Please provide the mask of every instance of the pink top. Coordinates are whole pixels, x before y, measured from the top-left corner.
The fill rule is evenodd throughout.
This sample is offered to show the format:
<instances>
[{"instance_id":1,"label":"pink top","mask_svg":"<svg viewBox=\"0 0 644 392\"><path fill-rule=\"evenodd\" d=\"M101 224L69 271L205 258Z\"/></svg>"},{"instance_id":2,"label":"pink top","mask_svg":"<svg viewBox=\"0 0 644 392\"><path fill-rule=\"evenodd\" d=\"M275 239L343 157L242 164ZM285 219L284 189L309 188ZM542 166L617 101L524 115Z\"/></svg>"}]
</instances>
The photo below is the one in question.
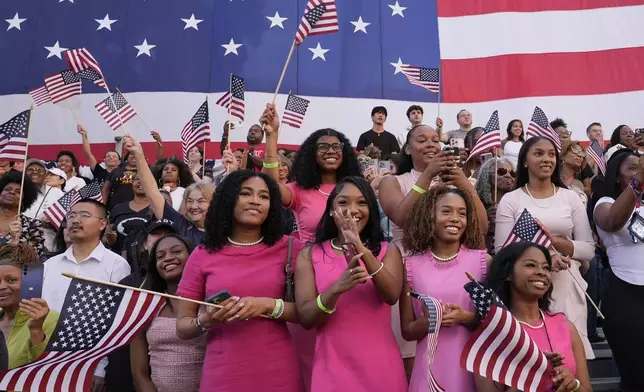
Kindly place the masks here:
<instances>
[{"instance_id":1,"label":"pink top","mask_svg":"<svg viewBox=\"0 0 644 392\"><path fill-rule=\"evenodd\" d=\"M553 315L542 311L545 322L545 329L543 326L539 327L541 322L532 325L532 328L522 323L522 327L541 350L543 352L555 352L561 354L564 358L564 367L570 370L573 377L576 373L576 363L572 346L572 342L571 331L567 320L564 314L558 313ZM550 383L547 390L552 390L552 384Z\"/></svg>"},{"instance_id":2,"label":"pink top","mask_svg":"<svg viewBox=\"0 0 644 392\"><path fill-rule=\"evenodd\" d=\"M301 392L302 387L295 349L285 323L260 317L246 321L242 320L216 325L208 334L208 340L201 378L200 391L235 392ZM256 297L283 298L285 291L285 272L288 238L284 237L271 247L264 244L246 247L227 246L216 252L210 253L201 245L190 255L178 288L178 295L202 301L208 296L223 290L240 297ZM294 261L301 247L298 241L294 241L292 257Z\"/></svg>"},{"instance_id":3,"label":"pink top","mask_svg":"<svg viewBox=\"0 0 644 392\"><path fill-rule=\"evenodd\" d=\"M287 207L293 210L297 222L300 238L300 240L303 244L314 241L315 233L317 227L325 210L328 197L335 187L335 184L322 184L317 188L307 190L297 186L294 181L285 185L291 190L292 194L291 204Z\"/></svg>"},{"instance_id":4,"label":"pink top","mask_svg":"<svg viewBox=\"0 0 644 392\"><path fill-rule=\"evenodd\" d=\"M411 256L406 259L407 278L411 289L415 292L433 297L444 303L451 303L459 305L464 310L474 312L475 308L469 296L463 287L469 280L464 272L470 272L477 280L482 281L486 276L486 250L471 250L462 247L458 255L454 260L447 262L437 262L429 251L423 254ZM459 324L455 326L440 328L435 356L431 369L436 382L446 391L471 392L476 392L473 374L460 367L460 356L472 332L468 327ZM416 355L409 390L414 392L427 391L428 385L428 366L427 335L417 345ZM421 307L414 306L416 313L416 317L423 317Z\"/></svg>"},{"instance_id":5,"label":"pink top","mask_svg":"<svg viewBox=\"0 0 644 392\"><path fill-rule=\"evenodd\" d=\"M170 392L199 391L199 383L206 345L206 338L205 334L194 339L186 340L179 339L176 334L176 318L162 317L155 317L147 329L146 334L149 350L149 361L151 373L151 379L158 391Z\"/></svg>"},{"instance_id":6,"label":"pink top","mask_svg":"<svg viewBox=\"0 0 644 392\"><path fill-rule=\"evenodd\" d=\"M336 304L336 310L328 319L326 323L318 328L313 368L311 391L315 392L352 391L375 391L402 392L407 390L407 383L403 364L395 338L390 327L390 306L382 300L374 283L370 281L355 287L341 295ZM348 267L345 257L336 253L328 241L320 245L315 245L312 249L312 257L317 289L320 294L331 286ZM377 256L380 261L384 258L389 244L383 241L380 252Z\"/></svg>"}]
</instances>

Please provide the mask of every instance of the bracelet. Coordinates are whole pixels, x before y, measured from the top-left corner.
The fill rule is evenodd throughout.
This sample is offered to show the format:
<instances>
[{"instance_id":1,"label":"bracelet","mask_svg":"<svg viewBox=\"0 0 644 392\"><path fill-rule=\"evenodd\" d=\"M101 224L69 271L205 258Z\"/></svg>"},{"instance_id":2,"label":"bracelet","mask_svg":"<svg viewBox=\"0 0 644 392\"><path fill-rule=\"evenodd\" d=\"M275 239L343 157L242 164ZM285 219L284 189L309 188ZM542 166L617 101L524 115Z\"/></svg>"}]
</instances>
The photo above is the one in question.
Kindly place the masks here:
<instances>
[{"instance_id":1,"label":"bracelet","mask_svg":"<svg viewBox=\"0 0 644 392\"><path fill-rule=\"evenodd\" d=\"M275 317L275 319L279 319L283 316L285 309L284 301L280 299L279 298L280 305L281 303L280 309L278 313Z\"/></svg>"},{"instance_id":2,"label":"bracelet","mask_svg":"<svg viewBox=\"0 0 644 392\"><path fill-rule=\"evenodd\" d=\"M383 269L384 265L384 264L382 261L381 264L379 268L373 273L368 276L373 277L377 274Z\"/></svg>"},{"instance_id":3,"label":"bracelet","mask_svg":"<svg viewBox=\"0 0 644 392\"><path fill-rule=\"evenodd\" d=\"M576 383L576 385L572 390L572 392L575 392L579 390L581 382L577 379L575 379Z\"/></svg>"},{"instance_id":4,"label":"bracelet","mask_svg":"<svg viewBox=\"0 0 644 392\"><path fill-rule=\"evenodd\" d=\"M327 314L331 314L335 312L335 309L330 309L326 308L322 302L321 297L321 293L317 298L317 302L318 308L322 311Z\"/></svg>"},{"instance_id":5,"label":"bracelet","mask_svg":"<svg viewBox=\"0 0 644 392\"><path fill-rule=\"evenodd\" d=\"M275 306L271 314L270 313L270 317L274 319L278 319L283 313L284 307L284 301L280 299L276 299L275 302Z\"/></svg>"},{"instance_id":6,"label":"bracelet","mask_svg":"<svg viewBox=\"0 0 644 392\"><path fill-rule=\"evenodd\" d=\"M263 162L263 167L269 169L274 169L279 167L279 162L267 163L269 162Z\"/></svg>"},{"instance_id":7,"label":"bracelet","mask_svg":"<svg viewBox=\"0 0 644 392\"><path fill-rule=\"evenodd\" d=\"M412 191L413 190L422 195L422 194L426 193L426 190L423 189L417 185L414 184L412 187Z\"/></svg>"},{"instance_id":8,"label":"bracelet","mask_svg":"<svg viewBox=\"0 0 644 392\"><path fill-rule=\"evenodd\" d=\"M205 332L209 331L212 328L205 328L201 323L199 316L197 316L196 319L196 324L195 322L196 327L200 329L202 333Z\"/></svg>"}]
</instances>

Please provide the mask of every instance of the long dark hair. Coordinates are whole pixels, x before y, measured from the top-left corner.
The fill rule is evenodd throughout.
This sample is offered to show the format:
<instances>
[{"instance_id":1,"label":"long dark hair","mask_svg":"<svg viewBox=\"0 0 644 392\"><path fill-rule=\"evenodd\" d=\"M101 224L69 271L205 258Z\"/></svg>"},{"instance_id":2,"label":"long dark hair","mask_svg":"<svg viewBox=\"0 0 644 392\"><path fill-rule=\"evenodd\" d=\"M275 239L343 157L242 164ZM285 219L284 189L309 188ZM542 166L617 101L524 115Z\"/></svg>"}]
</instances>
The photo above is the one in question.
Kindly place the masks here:
<instances>
[{"instance_id":1,"label":"long dark hair","mask_svg":"<svg viewBox=\"0 0 644 392\"><path fill-rule=\"evenodd\" d=\"M606 147L606 151L611 147L612 147L618 144L621 144L621 130L622 128L628 126L625 124L621 124L623 125L620 125L616 128L615 129L611 135L610 141L610 145Z\"/></svg>"},{"instance_id":2,"label":"long dark hair","mask_svg":"<svg viewBox=\"0 0 644 392\"><path fill-rule=\"evenodd\" d=\"M556 146L552 140L548 138L539 136L535 136L527 140L522 146L519 152L517 167L517 176L515 189L519 189L526 185L529 181L529 171L526 165L528 151L538 142L544 140L548 141L552 145L556 152L556 165L551 177L551 182L558 187L566 189L568 188L563 182L560 175L561 169L561 158Z\"/></svg>"},{"instance_id":3,"label":"long dark hair","mask_svg":"<svg viewBox=\"0 0 644 392\"><path fill-rule=\"evenodd\" d=\"M332 129L321 129L311 134L303 143L299 151L293 164L293 177L297 185L304 189L312 189L320 185L322 181L322 174L318 166L316 155L318 139L325 136L336 137L343 144L342 157L342 162L336 171L336 180L339 181L344 177L360 175L360 169L355 152L348 138L342 133Z\"/></svg>"},{"instance_id":4,"label":"long dark hair","mask_svg":"<svg viewBox=\"0 0 644 392\"><path fill-rule=\"evenodd\" d=\"M620 168L623 162L630 156L639 156L634 152L626 147L618 150L612 155L607 163L605 177L602 184L597 191L593 193L589 204L590 206L588 211L592 221L593 212L597 201L603 197L609 197L615 200L620 196L624 189L622 189L619 181L620 173Z\"/></svg>"},{"instance_id":5,"label":"long dark hair","mask_svg":"<svg viewBox=\"0 0 644 392\"><path fill-rule=\"evenodd\" d=\"M515 263L522 254L527 250L531 248L537 248L542 252L546 259L549 266L552 267L552 260L549 251L544 247L535 243L527 242L515 242L501 249L495 256L489 268L487 280L487 286L494 291L505 305L509 308L512 303L512 282L507 278L512 275ZM549 309L553 288L552 283L549 289L538 301L539 308L545 311L549 311Z\"/></svg>"},{"instance_id":6,"label":"long dark hair","mask_svg":"<svg viewBox=\"0 0 644 392\"><path fill-rule=\"evenodd\" d=\"M181 160L173 156L173 157L158 161L153 168L153 174L158 183L163 186L162 181L163 172L166 166L170 165L174 165L178 170L178 186L185 188L194 183L194 178L188 166Z\"/></svg>"},{"instance_id":7,"label":"long dark hair","mask_svg":"<svg viewBox=\"0 0 644 392\"><path fill-rule=\"evenodd\" d=\"M365 198L369 208L369 218L367 224L360 234L361 239L367 248L371 250L374 255L378 256L381 246L381 242L385 240L383 232L380 223L380 215L376 195L371 187L364 178L355 176L346 177L339 181L327 199L326 207L321 219L317 227L315 238L315 243L320 244L326 241L336 238L338 235L338 229L332 216L333 206L334 201L346 184L352 184L357 187Z\"/></svg>"},{"instance_id":8,"label":"long dark hair","mask_svg":"<svg viewBox=\"0 0 644 392\"><path fill-rule=\"evenodd\" d=\"M400 153L397 157L399 163L397 167L396 175L404 174L410 172L413 168L413 161L411 155L406 152L406 146L410 145L410 140L414 131L421 127L431 127L422 123L411 128L407 133L405 142L402 148Z\"/></svg>"},{"instance_id":9,"label":"long dark hair","mask_svg":"<svg viewBox=\"0 0 644 392\"><path fill-rule=\"evenodd\" d=\"M506 140L512 140L514 136L512 132L512 128L514 123L517 122L521 123L522 128L522 132L520 136L519 135L519 140L524 143L524 133L523 124L521 120L519 119L513 119L508 123L507 130L507 135Z\"/></svg>"},{"instance_id":10,"label":"long dark hair","mask_svg":"<svg viewBox=\"0 0 644 392\"><path fill-rule=\"evenodd\" d=\"M150 250L149 255L147 269L147 274L141 288L153 291L163 293L167 290L167 283L160 275L156 266L157 260L156 252L159 244L164 240L170 238L176 238L181 241L187 250L188 256L194 249L194 245L189 240L182 236L173 233L164 236L158 239L153 245Z\"/></svg>"},{"instance_id":11,"label":"long dark hair","mask_svg":"<svg viewBox=\"0 0 644 392\"><path fill-rule=\"evenodd\" d=\"M264 173L258 173L248 170L238 170L226 176L217 188L209 207L205 221L205 232L202 243L209 252L214 252L224 247L227 243L227 238L232 234L234 218L234 211L242 185L247 180L254 177L260 177L267 185L270 196L270 205L267 217L261 226L261 233L264 238L263 242L267 245L272 246L283 237L283 230L281 222L281 198L278 184L274 180Z\"/></svg>"}]
</instances>

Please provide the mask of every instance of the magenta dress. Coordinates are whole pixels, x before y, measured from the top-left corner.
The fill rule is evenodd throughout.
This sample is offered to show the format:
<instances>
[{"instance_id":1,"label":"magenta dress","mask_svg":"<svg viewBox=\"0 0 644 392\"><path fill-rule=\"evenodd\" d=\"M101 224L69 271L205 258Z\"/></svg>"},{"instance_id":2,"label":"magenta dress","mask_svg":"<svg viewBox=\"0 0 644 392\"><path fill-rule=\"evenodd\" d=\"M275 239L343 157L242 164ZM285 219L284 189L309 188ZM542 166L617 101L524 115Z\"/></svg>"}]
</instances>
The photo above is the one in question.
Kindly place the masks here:
<instances>
[{"instance_id":1,"label":"magenta dress","mask_svg":"<svg viewBox=\"0 0 644 392\"><path fill-rule=\"evenodd\" d=\"M199 391L226 392L302 392L302 386L295 348L285 323L260 317L246 321L242 320L216 326L209 332ZM227 246L214 253L209 253L202 245L190 255L178 288L178 295L197 300L201 300L222 290L227 290L230 294L241 297L251 296L256 297L283 298L285 291L285 269L288 241L286 235L272 247L262 244L246 247ZM295 240L292 255L294 260L302 246Z\"/></svg>"},{"instance_id":2,"label":"magenta dress","mask_svg":"<svg viewBox=\"0 0 644 392\"><path fill-rule=\"evenodd\" d=\"M564 358L564 367L568 369L574 377L576 373L576 363L572 346L572 342L571 331L566 317L563 313L551 314L542 311L545 321L545 325L540 322L538 322L529 326L522 323L521 326L528 334L541 350L543 352L555 352L561 354ZM552 390L552 385L550 382L546 390Z\"/></svg>"},{"instance_id":3,"label":"magenta dress","mask_svg":"<svg viewBox=\"0 0 644 392\"><path fill-rule=\"evenodd\" d=\"M429 251L419 255L410 256L406 260L406 267L408 283L413 291L436 298L444 304L451 303L459 305L462 309L474 312L475 308L463 286L470 281L464 273L469 271L477 280L482 281L486 276L486 250L471 250L462 247L456 259L448 262L437 262ZM432 373L435 379L444 390L450 392L476 392L473 374L460 367L460 357L464 347L472 332L468 327L459 324L455 326L440 328L435 356L432 366ZM427 336L417 343L414 369L411 376L409 391L418 392L425 392L428 388L428 369ZM423 317L422 310L419 306L414 306L417 317Z\"/></svg>"},{"instance_id":4,"label":"magenta dress","mask_svg":"<svg viewBox=\"0 0 644 392\"><path fill-rule=\"evenodd\" d=\"M382 299L372 281L359 285L341 295L336 305L336 312L329 316L325 324L317 328L317 333L312 377L311 392L358 392L365 391L402 392L407 390L407 383L402 359L393 333L390 327L391 309ZM319 293L324 292L348 268L344 255L337 255L328 241L311 249L317 289ZM387 250L388 243L383 242L378 259L382 260Z\"/></svg>"}]
</instances>

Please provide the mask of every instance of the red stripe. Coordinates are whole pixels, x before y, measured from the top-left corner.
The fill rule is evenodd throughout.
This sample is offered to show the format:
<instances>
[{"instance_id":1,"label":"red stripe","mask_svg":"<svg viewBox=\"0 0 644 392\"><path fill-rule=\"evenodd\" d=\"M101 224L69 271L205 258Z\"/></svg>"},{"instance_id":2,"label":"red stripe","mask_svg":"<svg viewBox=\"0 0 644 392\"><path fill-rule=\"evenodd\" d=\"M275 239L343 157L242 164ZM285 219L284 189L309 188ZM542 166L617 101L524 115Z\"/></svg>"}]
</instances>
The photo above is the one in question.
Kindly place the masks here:
<instances>
[{"instance_id":1,"label":"red stripe","mask_svg":"<svg viewBox=\"0 0 644 392\"><path fill-rule=\"evenodd\" d=\"M517 328L521 328L519 324L513 320L510 332L510 336L518 335L518 338L514 347L508 354L500 369L499 374L499 380L503 381L506 377L512 360L516 358L520 351L523 346L521 339L521 332Z\"/></svg>"},{"instance_id":2,"label":"red stripe","mask_svg":"<svg viewBox=\"0 0 644 392\"><path fill-rule=\"evenodd\" d=\"M438 17L453 17L471 15L487 14L501 12L529 12L552 11L572 11L589 9L631 6L644 4L641 0L541 0L537 1L531 0L462 0L458 1L448 0L438 0Z\"/></svg>"},{"instance_id":3,"label":"red stripe","mask_svg":"<svg viewBox=\"0 0 644 392\"><path fill-rule=\"evenodd\" d=\"M443 73L442 78L443 86L450 86L443 91L443 102L449 103L472 102L481 102L526 97L606 94L644 90L644 74L640 69L641 60L644 56L644 47L577 53L518 54L474 59L443 60L441 64Z\"/></svg>"},{"instance_id":4,"label":"red stripe","mask_svg":"<svg viewBox=\"0 0 644 392\"><path fill-rule=\"evenodd\" d=\"M486 370L486 374L493 375L495 366L499 363L504 364L511 360L511 357L507 356L508 355L500 356L503 352L509 345L513 337L516 333L516 324L511 317L505 320L505 324L509 324L509 327L506 333L503 334L502 340L495 350L491 357Z\"/></svg>"},{"instance_id":5,"label":"red stripe","mask_svg":"<svg viewBox=\"0 0 644 392\"><path fill-rule=\"evenodd\" d=\"M538 348L534 342L530 338L528 334L521 328L522 339L525 335L529 342L528 349L526 352L526 354L517 365L515 372L513 375L511 385L515 387L519 385L518 384L519 378L522 372L524 367L525 367L532 356Z\"/></svg>"},{"instance_id":6,"label":"red stripe","mask_svg":"<svg viewBox=\"0 0 644 392\"><path fill-rule=\"evenodd\" d=\"M494 338L499 335L502 329L504 324L507 317L507 312L495 307L495 312L490 311L486 317L489 321L485 328L488 329L494 315L500 312L500 316L499 320L497 324L480 347L477 353L476 358L473 363L473 368L476 374L479 370L483 359ZM485 377L489 377L486 373ZM494 358L490 358L491 361Z\"/></svg>"}]
</instances>

